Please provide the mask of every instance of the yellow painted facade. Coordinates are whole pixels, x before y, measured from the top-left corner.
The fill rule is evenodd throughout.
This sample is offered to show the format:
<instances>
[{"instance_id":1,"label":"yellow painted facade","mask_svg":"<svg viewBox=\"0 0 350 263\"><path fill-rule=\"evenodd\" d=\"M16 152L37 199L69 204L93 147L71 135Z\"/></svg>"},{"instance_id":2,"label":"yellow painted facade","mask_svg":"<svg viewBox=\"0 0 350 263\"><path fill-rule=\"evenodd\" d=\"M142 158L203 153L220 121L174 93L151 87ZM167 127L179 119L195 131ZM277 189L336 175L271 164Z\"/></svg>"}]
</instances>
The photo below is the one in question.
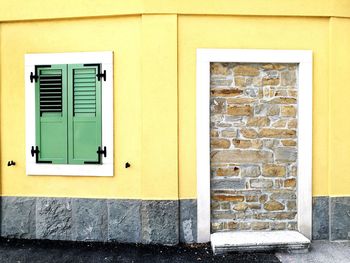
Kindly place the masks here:
<instances>
[{"instance_id":1,"label":"yellow painted facade","mask_svg":"<svg viewBox=\"0 0 350 263\"><path fill-rule=\"evenodd\" d=\"M141 0L133 1L82 1L0 1L0 120L1 196L36 196L150 199L179 199L196 198L196 129L195 122L196 48L285 49L305 49L313 51L313 196L350 196L350 131L349 112L350 54L350 2L346 0L279 1L241 0L228 2L223 0L184 1ZM114 117L115 175L111 177L85 177L25 176L25 136L24 53L40 53L98 51L109 50L114 51ZM17 166L7 167L7 160L14 160ZM124 169L125 162L132 163L130 168Z\"/></svg>"}]
</instances>

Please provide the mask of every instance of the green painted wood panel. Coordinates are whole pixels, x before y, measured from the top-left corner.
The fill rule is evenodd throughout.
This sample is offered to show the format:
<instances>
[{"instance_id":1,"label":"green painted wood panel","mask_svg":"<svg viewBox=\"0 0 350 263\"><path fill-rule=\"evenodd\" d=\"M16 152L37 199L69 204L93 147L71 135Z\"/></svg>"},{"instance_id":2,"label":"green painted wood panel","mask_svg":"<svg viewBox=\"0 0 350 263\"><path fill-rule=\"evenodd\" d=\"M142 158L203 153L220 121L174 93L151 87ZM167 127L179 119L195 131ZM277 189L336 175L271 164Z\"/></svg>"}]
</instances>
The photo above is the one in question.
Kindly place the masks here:
<instances>
[{"instance_id":1,"label":"green painted wood panel","mask_svg":"<svg viewBox=\"0 0 350 263\"><path fill-rule=\"evenodd\" d=\"M63 164L67 163L67 91L67 65L52 65L49 67L43 67L37 66L36 71L36 75L38 75L38 80L35 84L35 99L36 119L35 123L36 129L36 145L40 148L39 161L51 161L56 164Z\"/></svg>"},{"instance_id":2,"label":"green painted wood panel","mask_svg":"<svg viewBox=\"0 0 350 263\"><path fill-rule=\"evenodd\" d=\"M87 66L75 64L76 65L68 65L68 162L71 164L84 164L85 161L93 162L98 160L97 150L102 144L101 93L101 82L97 79L98 67L96 66Z\"/></svg>"}]
</instances>

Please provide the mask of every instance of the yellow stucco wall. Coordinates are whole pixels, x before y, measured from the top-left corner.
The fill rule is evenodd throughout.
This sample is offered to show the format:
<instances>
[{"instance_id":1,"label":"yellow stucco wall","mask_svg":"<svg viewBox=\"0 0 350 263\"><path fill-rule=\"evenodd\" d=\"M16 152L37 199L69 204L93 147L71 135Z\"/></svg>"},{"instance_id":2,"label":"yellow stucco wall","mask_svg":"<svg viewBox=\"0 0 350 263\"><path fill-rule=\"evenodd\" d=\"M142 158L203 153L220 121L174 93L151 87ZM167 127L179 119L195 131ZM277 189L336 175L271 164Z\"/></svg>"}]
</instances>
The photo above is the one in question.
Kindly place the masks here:
<instances>
[{"instance_id":1,"label":"yellow stucco wall","mask_svg":"<svg viewBox=\"0 0 350 263\"><path fill-rule=\"evenodd\" d=\"M309 49L314 53L313 86L313 196L327 195L338 196L350 195L349 163L350 159L350 144L347 101L349 76L350 38L345 32L350 32L350 1L344 0L301 1L297 0L262 2L258 0L247 1L239 0L228 3L224 0L180 1L141 0L129 2L108 0L103 3L80 1L0 1L0 120L1 194L20 196L52 196L163 199L196 198L196 129L195 124L196 48ZM92 177L25 176L24 64L24 53L97 51L114 50L115 177ZM7 160L16 160L16 167L7 167ZM128 161L132 167L126 170L123 164Z\"/></svg>"},{"instance_id":2,"label":"yellow stucco wall","mask_svg":"<svg viewBox=\"0 0 350 263\"><path fill-rule=\"evenodd\" d=\"M330 196L350 196L350 120L350 106L349 102L350 92L349 86L350 82L350 69L349 65L350 57L350 37L347 33L350 29L350 19L338 18L332 18L330 21L330 110L330 133L329 140L330 144L329 171L329 185L328 187Z\"/></svg>"},{"instance_id":3,"label":"yellow stucco wall","mask_svg":"<svg viewBox=\"0 0 350 263\"><path fill-rule=\"evenodd\" d=\"M68 196L107 197L139 198L141 194L140 176L141 172L141 85L141 69L140 65L141 47L141 16L136 16L116 18L72 20L56 21L1 23L1 45L0 49L1 81L1 181L2 195L35 196ZM114 102L115 120L114 124L115 142L115 177L75 177L43 176L25 176L25 113L24 80L24 54L29 53L95 51L110 50L114 51ZM13 167L7 167L7 160L15 160L17 164ZM124 164L127 160L132 166L128 169L124 169Z\"/></svg>"},{"instance_id":4,"label":"yellow stucco wall","mask_svg":"<svg viewBox=\"0 0 350 263\"><path fill-rule=\"evenodd\" d=\"M327 195L328 179L328 140L328 104L329 72L328 58L329 52L328 35L328 19L320 18L235 17L197 16L179 16L179 122L180 126L179 130L180 182L180 197L196 197L196 178L190 175L195 174L196 165L195 146L196 137L195 130L195 104L196 74L196 48L220 48L289 49L304 49L313 50L314 59L313 94L314 107L313 112L313 195Z\"/></svg>"}]
</instances>

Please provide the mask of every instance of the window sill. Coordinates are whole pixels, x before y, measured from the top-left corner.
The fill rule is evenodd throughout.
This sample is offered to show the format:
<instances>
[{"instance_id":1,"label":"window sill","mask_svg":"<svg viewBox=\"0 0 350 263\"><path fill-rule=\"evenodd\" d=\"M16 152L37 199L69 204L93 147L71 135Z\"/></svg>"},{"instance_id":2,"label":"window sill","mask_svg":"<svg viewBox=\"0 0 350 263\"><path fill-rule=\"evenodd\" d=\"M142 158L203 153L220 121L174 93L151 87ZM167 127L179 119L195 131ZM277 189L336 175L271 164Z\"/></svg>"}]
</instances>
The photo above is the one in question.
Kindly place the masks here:
<instances>
[{"instance_id":1,"label":"window sill","mask_svg":"<svg viewBox=\"0 0 350 263\"><path fill-rule=\"evenodd\" d=\"M87 164L83 165L77 165L69 164L71 165L61 164L42 164L32 163L27 165L27 169L26 174L29 175L39 175L43 176L47 175L64 176L113 176L113 164L109 163L105 163L101 165L96 165L92 164L88 165Z\"/></svg>"}]
</instances>

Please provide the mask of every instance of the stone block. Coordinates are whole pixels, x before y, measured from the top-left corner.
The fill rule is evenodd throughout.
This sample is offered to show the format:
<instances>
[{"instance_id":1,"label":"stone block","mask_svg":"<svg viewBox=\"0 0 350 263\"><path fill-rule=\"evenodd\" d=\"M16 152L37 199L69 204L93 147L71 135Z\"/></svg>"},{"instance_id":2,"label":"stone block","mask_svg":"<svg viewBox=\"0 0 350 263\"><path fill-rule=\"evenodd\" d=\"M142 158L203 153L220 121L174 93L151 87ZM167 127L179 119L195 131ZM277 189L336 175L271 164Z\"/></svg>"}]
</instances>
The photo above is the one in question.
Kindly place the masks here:
<instances>
[{"instance_id":1,"label":"stone block","mask_svg":"<svg viewBox=\"0 0 350 263\"><path fill-rule=\"evenodd\" d=\"M279 105L263 104L259 104L255 106L254 110L256 115L261 116L275 116L279 115L280 111L280 109Z\"/></svg>"},{"instance_id":2,"label":"stone block","mask_svg":"<svg viewBox=\"0 0 350 263\"><path fill-rule=\"evenodd\" d=\"M247 195L246 198L246 202L257 202L258 200L258 196L256 195Z\"/></svg>"},{"instance_id":3,"label":"stone block","mask_svg":"<svg viewBox=\"0 0 350 263\"><path fill-rule=\"evenodd\" d=\"M286 97L276 97L267 102L271 104L296 104L297 102L298 101L294 98Z\"/></svg>"},{"instance_id":4,"label":"stone block","mask_svg":"<svg viewBox=\"0 0 350 263\"><path fill-rule=\"evenodd\" d=\"M286 223L284 222L271 222L270 224L271 230L285 230L286 228Z\"/></svg>"},{"instance_id":5,"label":"stone block","mask_svg":"<svg viewBox=\"0 0 350 263\"><path fill-rule=\"evenodd\" d=\"M252 230L264 230L269 228L269 223L267 222L252 222L251 225Z\"/></svg>"},{"instance_id":6,"label":"stone block","mask_svg":"<svg viewBox=\"0 0 350 263\"><path fill-rule=\"evenodd\" d=\"M197 200L195 199L189 199L185 200L181 200L179 201L180 207L180 225L179 232L180 242L185 243L195 243L197 240Z\"/></svg>"},{"instance_id":7,"label":"stone block","mask_svg":"<svg viewBox=\"0 0 350 263\"><path fill-rule=\"evenodd\" d=\"M273 211L284 210L285 206L281 203L277 201L273 200L269 201L264 204L264 209L269 211Z\"/></svg>"},{"instance_id":8,"label":"stone block","mask_svg":"<svg viewBox=\"0 0 350 263\"><path fill-rule=\"evenodd\" d=\"M292 140L283 140L281 141L283 146L296 146L297 145L296 141Z\"/></svg>"},{"instance_id":9,"label":"stone block","mask_svg":"<svg viewBox=\"0 0 350 263\"><path fill-rule=\"evenodd\" d=\"M210 73L213 75L223 75L225 76L231 73L231 70L226 66L225 66L221 63L211 63L210 66Z\"/></svg>"},{"instance_id":10,"label":"stone block","mask_svg":"<svg viewBox=\"0 0 350 263\"><path fill-rule=\"evenodd\" d=\"M258 76L260 73L258 68L252 66L246 65L236 65L233 70L235 75L240 76Z\"/></svg>"},{"instance_id":11,"label":"stone block","mask_svg":"<svg viewBox=\"0 0 350 263\"><path fill-rule=\"evenodd\" d=\"M217 201L223 201L236 202L240 202L244 201L244 196L238 195L225 195L217 194L219 195L214 195L212 196L212 200Z\"/></svg>"},{"instance_id":12,"label":"stone block","mask_svg":"<svg viewBox=\"0 0 350 263\"><path fill-rule=\"evenodd\" d=\"M280 120L275 121L271 126L275 128L285 128L287 124L287 120L282 119L278 119Z\"/></svg>"},{"instance_id":13,"label":"stone block","mask_svg":"<svg viewBox=\"0 0 350 263\"><path fill-rule=\"evenodd\" d=\"M291 179L286 179L284 182L284 187L291 188L295 188L296 186L296 179L294 178L289 178Z\"/></svg>"},{"instance_id":14,"label":"stone block","mask_svg":"<svg viewBox=\"0 0 350 263\"><path fill-rule=\"evenodd\" d=\"M141 201L137 200L120 200L107 200L108 214L108 240L116 241L122 243L140 243L141 239L141 216L140 212L141 206Z\"/></svg>"},{"instance_id":15,"label":"stone block","mask_svg":"<svg viewBox=\"0 0 350 263\"><path fill-rule=\"evenodd\" d=\"M228 87L232 85L233 81L233 79L227 76L211 76L210 81L210 86L213 87Z\"/></svg>"},{"instance_id":16,"label":"stone block","mask_svg":"<svg viewBox=\"0 0 350 263\"><path fill-rule=\"evenodd\" d=\"M229 148L231 143L230 142L230 141L226 139L216 138L212 138L210 141L211 144L211 148L216 149L225 149Z\"/></svg>"},{"instance_id":17,"label":"stone block","mask_svg":"<svg viewBox=\"0 0 350 263\"><path fill-rule=\"evenodd\" d=\"M227 137L232 138L237 136L237 130L224 130L221 132L221 136L223 137Z\"/></svg>"},{"instance_id":18,"label":"stone block","mask_svg":"<svg viewBox=\"0 0 350 263\"><path fill-rule=\"evenodd\" d=\"M240 148L244 149L247 148L251 148L252 146L252 141L248 140L233 139L232 141L232 145L233 144L235 148Z\"/></svg>"},{"instance_id":19,"label":"stone block","mask_svg":"<svg viewBox=\"0 0 350 263\"><path fill-rule=\"evenodd\" d=\"M296 132L295 130L283 129L278 129L264 128L259 131L259 137L272 138L295 138L296 136Z\"/></svg>"},{"instance_id":20,"label":"stone block","mask_svg":"<svg viewBox=\"0 0 350 263\"><path fill-rule=\"evenodd\" d=\"M278 162L287 162L287 163L291 162L295 162L297 159L297 150L292 148L288 148L280 147L282 148L277 148L275 151L275 160Z\"/></svg>"},{"instance_id":21,"label":"stone block","mask_svg":"<svg viewBox=\"0 0 350 263\"><path fill-rule=\"evenodd\" d=\"M72 204L73 216L73 240L84 241L107 241L108 225L107 221L108 219L107 199L89 199L77 198L73 200Z\"/></svg>"},{"instance_id":22,"label":"stone block","mask_svg":"<svg viewBox=\"0 0 350 263\"><path fill-rule=\"evenodd\" d=\"M211 99L210 106L211 114L224 114L226 111L226 100L221 98L213 98L215 99Z\"/></svg>"},{"instance_id":23,"label":"stone block","mask_svg":"<svg viewBox=\"0 0 350 263\"><path fill-rule=\"evenodd\" d=\"M270 197L271 199L276 200L295 200L296 198L296 194L294 190L290 190L282 189L284 190L280 189L282 190L275 190L271 191L272 193Z\"/></svg>"},{"instance_id":24,"label":"stone block","mask_svg":"<svg viewBox=\"0 0 350 263\"><path fill-rule=\"evenodd\" d=\"M244 177L257 177L261 174L260 167L257 165L253 165L251 166L242 166L241 169L241 176Z\"/></svg>"},{"instance_id":25,"label":"stone block","mask_svg":"<svg viewBox=\"0 0 350 263\"><path fill-rule=\"evenodd\" d=\"M277 76L277 78L266 76L268 77L264 77L262 80L262 84L265 86L274 86L279 85L280 81L280 80Z\"/></svg>"},{"instance_id":26,"label":"stone block","mask_svg":"<svg viewBox=\"0 0 350 263\"><path fill-rule=\"evenodd\" d=\"M286 117L295 117L297 113L297 111L295 107L293 106L282 106L281 109L281 116Z\"/></svg>"},{"instance_id":27,"label":"stone block","mask_svg":"<svg viewBox=\"0 0 350 263\"><path fill-rule=\"evenodd\" d=\"M287 209L291 211L298 209L297 208L297 206L296 201L288 201L287 204Z\"/></svg>"},{"instance_id":28,"label":"stone block","mask_svg":"<svg viewBox=\"0 0 350 263\"><path fill-rule=\"evenodd\" d=\"M39 239L62 240L72 240L72 202L70 198L48 198L43 197L37 198L36 217L36 237Z\"/></svg>"},{"instance_id":29,"label":"stone block","mask_svg":"<svg viewBox=\"0 0 350 263\"><path fill-rule=\"evenodd\" d=\"M286 175L286 168L284 166L272 164L265 164L267 165L263 165L263 176L268 177L282 177Z\"/></svg>"},{"instance_id":30,"label":"stone block","mask_svg":"<svg viewBox=\"0 0 350 263\"><path fill-rule=\"evenodd\" d=\"M242 128L240 131L240 133L243 137L251 139L257 138L258 137L258 133L253 129Z\"/></svg>"},{"instance_id":31,"label":"stone block","mask_svg":"<svg viewBox=\"0 0 350 263\"><path fill-rule=\"evenodd\" d=\"M234 116L248 116L252 115L253 110L251 106L247 105L244 105L240 106L228 106L227 110L227 114Z\"/></svg>"},{"instance_id":32,"label":"stone block","mask_svg":"<svg viewBox=\"0 0 350 263\"><path fill-rule=\"evenodd\" d=\"M329 197L323 196L325 197L313 197L313 200L312 205L313 203L312 212L312 239L315 240L328 240L329 238Z\"/></svg>"},{"instance_id":33,"label":"stone block","mask_svg":"<svg viewBox=\"0 0 350 263\"><path fill-rule=\"evenodd\" d=\"M239 179L212 179L211 182L211 189L241 189L245 187L245 180Z\"/></svg>"},{"instance_id":34,"label":"stone block","mask_svg":"<svg viewBox=\"0 0 350 263\"><path fill-rule=\"evenodd\" d=\"M227 98L227 103L230 104L250 104L255 102L257 100L254 98L248 98L242 97L239 97L235 98Z\"/></svg>"},{"instance_id":35,"label":"stone block","mask_svg":"<svg viewBox=\"0 0 350 263\"><path fill-rule=\"evenodd\" d=\"M273 154L270 152L266 151L244 150L228 150L224 151L212 152L211 157L211 161L214 163L255 163L272 162L273 160Z\"/></svg>"},{"instance_id":36,"label":"stone block","mask_svg":"<svg viewBox=\"0 0 350 263\"><path fill-rule=\"evenodd\" d=\"M289 71L285 71L281 72L281 85L286 86L295 86L296 84L296 71L294 70L287 70Z\"/></svg>"},{"instance_id":37,"label":"stone block","mask_svg":"<svg viewBox=\"0 0 350 263\"><path fill-rule=\"evenodd\" d=\"M330 223L331 221L330 228L331 226L330 233L330 239L333 240L350 240L350 197L331 197L330 200L330 206L331 204L330 211Z\"/></svg>"},{"instance_id":38,"label":"stone block","mask_svg":"<svg viewBox=\"0 0 350 263\"><path fill-rule=\"evenodd\" d=\"M272 188L273 184L273 181L268 179L252 179L251 178L250 183L251 188L263 189L264 188Z\"/></svg>"},{"instance_id":39,"label":"stone block","mask_svg":"<svg viewBox=\"0 0 350 263\"><path fill-rule=\"evenodd\" d=\"M1 198L1 236L7 238L36 239L36 226L35 222L36 204L36 197L9 197L5 196Z\"/></svg>"},{"instance_id":40,"label":"stone block","mask_svg":"<svg viewBox=\"0 0 350 263\"><path fill-rule=\"evenodd\" d=\"M247 123L246 126L251 127L259 127L268 126L270 123L270 121L268 117L251 117L247 119Z\"/></svg>"},{"instance_id":41,"label":"stone block","mask_svg":"<svg viewBox=\"0 0 350 263\"><path fill-rule=\"evenodd\" d=\"M231 176L229 177L234 176L238 176L240 171L239 167L231 167L227 168L218 168L216 171L216 176Z\"/></svg>"},{"instance_id":42,"label":"stone block","mask_svg":"<svg viewBox=\"0 0 350 263\"><path fill-rule=\"evenodd\" d=\"M213 128L210 132L210 136L213 137L218 137L219 135L218 131L217 130L213 130Z\"/></svg>"},{"instance_id":43,"label":"stone block","mask_svg":"<svg viewBox=\"0 0 350 263\"><path fill-rule=\"evenodd\" d=\"M230 97L242 95L243 91L239 89L235 89L231 88L233 89L211 89L211 91L210 92L212 97Z\"/></svg>"},{"instance_id":44,"label":"stone block","mask_svg":"<svg viewBox=\"0 0 350 263\"><path fill-rule=\"evenodd\" d=\"M142 201L141 209L142 227L142 243L149 244L153 244L174 245L179 242L179 207L178 201L153 201Z\"/></svg>"},{"instance_id":45,"label":"stone block","mask_svg":"<svg viewBox=\"0 0 350 263\"><path fill-rule=\"evenodd\" d=\"M243 211L247 210L248 206L246 203L237 203L239 204L235 204L233 207L234 210L239 211Z\"/></svg>"},{"instance_id":46,"label":"stone block","mask_svg":"<svg viewBox=\"0 0 350 263\"><path fill-rule=\"evenodd\" d=\"M297 127L298 122L297 121L296 119L293 119L289 121L288 124L288 128L291 129L296 129Z\"/></svg>"}]
</instances>

